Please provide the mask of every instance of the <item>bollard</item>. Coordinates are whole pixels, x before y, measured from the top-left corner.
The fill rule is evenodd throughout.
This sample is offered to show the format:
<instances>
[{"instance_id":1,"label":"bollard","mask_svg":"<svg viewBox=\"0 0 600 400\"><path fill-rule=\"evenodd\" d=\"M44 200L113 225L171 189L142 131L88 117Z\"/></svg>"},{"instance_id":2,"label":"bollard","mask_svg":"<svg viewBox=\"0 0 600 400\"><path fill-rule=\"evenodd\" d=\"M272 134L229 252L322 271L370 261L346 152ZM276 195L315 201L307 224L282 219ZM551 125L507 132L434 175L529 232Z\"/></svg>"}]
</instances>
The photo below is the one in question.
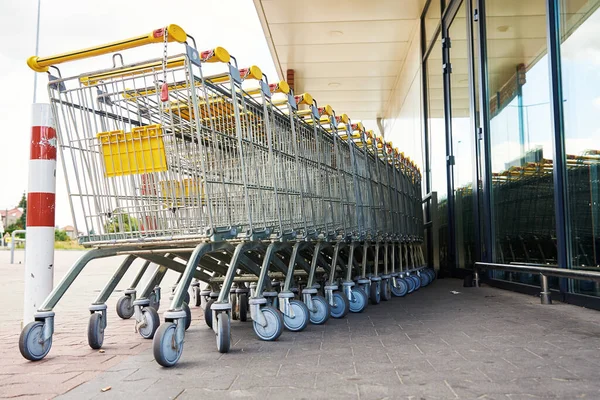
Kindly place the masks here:
<instances>
[{"instance_id":1,"label":"bollard","mask_svg":"<svg viewBox=\"0 0 600 400\"><path fill-rule=\"evenodd\" d=\"M541 291L540 295L541 299L541 304L552 304L551 293L549 289L548 281L548 277L546 275L540 274L541 280Z\"/></svg>"},{"instance_id":2,"label":"bollard","mask_svg":"<svg viewBox=\"0 0 600 400\"><path fill-rule=\"evenodd\" d=\"M53 288L54 262L55 199L57 142L51 108L50 104L33 104L32 111L32 122L28 184L26 234L27 240L25 270L24 308L23 321L24 325L32 321L34 314L49 294Z\"/></svg>"}]
</instances>

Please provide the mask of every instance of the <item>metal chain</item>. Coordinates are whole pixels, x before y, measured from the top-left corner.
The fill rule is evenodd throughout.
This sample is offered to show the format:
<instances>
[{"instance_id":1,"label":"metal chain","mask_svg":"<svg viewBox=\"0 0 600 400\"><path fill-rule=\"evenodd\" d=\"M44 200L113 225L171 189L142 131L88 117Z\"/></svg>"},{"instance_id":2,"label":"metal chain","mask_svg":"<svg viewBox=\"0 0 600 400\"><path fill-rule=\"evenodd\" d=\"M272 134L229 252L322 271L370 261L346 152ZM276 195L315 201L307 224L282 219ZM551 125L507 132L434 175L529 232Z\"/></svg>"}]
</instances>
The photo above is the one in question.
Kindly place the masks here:
<instances>
[{"instance_id":1,"label":"metal chain","mask_svg":"<svg viewBox=\"0 0 600 400\"><path fill-rule=\"evenodd\" d=\"M166 85L167 81L167 60L168 54L167 56L168 44L168 30L165 26L163 35L164 39L164 47L162 64L163 72L163 81Z\"/></svg>"}]
</instances>

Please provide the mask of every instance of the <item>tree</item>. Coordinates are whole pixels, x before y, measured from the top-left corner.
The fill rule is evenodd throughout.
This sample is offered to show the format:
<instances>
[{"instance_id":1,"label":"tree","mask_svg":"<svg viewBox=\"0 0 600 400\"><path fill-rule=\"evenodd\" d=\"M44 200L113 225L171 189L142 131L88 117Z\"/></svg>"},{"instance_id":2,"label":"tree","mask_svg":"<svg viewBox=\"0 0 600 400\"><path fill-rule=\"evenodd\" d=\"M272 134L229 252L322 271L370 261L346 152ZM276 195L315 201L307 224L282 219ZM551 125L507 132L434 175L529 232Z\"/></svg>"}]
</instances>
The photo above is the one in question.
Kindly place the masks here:
<instances>
[{"instance_id":1,"label":"tree","mask_svg":"<svg viewBox=\"0 0 600 400\"><path fill-rule=\"evenodd\" d=\"M105 229L106 233L131 232L139 230L139 223L137 219L125 213L123 214L118 214L117 210L112 214L117 214L110 218L105 225Z\"/></svg>"},{"instance_id":2,"label":"tree","mask_svg":"<svg viewBox=\"0 0 600 400\"><path fill-rule=\"evenodd\" d=\"M20 201L18 204L18 207L23 209L23 213L20 219L21 226L25 227L26 225L27 202L26 194L25 192L24 192Z\"/></svg>"},{"instance_id":3,"label":"tree","mask_svg":"<svg viewBox=\"0 0 600 400\"><path fill-rule=\"evenodd\" d=\"M69 241L70 239L65 230L56 229L55 232L55 241Z\"/></svg>"}]
</instances>

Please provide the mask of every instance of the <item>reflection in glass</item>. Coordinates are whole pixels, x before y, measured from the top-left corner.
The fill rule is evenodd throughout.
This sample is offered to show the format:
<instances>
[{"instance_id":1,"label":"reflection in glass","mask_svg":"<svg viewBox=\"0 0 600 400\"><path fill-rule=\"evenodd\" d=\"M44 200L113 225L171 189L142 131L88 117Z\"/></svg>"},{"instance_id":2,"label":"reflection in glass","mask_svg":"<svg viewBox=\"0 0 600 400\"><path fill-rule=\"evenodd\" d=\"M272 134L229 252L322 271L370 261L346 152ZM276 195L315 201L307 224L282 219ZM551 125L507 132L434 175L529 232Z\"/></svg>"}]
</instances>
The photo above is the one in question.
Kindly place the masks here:
<instances>
[{"instance_id":1,"label":"reflection in glass","mask_svg":"<svg viewBox=\"0 0 600 400\"><path fill-rule=\"evenodd\" d=\"M561 53L565 127L565 141L568 169L568 191L570 208L572 267L580 269L598 269L600 264L600 130L597 119L600 107L600 21L599 0L561 0ZM597 283L574 280L574 292L600 296Z\"/></svg>"},{"instance_id":2,"label":"reflection in glass","mask_svg":"<svg viewBox=\"0 0 600 400\"><path fill-rule=\"evenodd\" d=\"M437 192L438 202L437 214L439 227L437 240L439 245L439 265L444 268L447 264L447 248L448 244L447 235L447 195L445 133L444 116L443 79L442 67L441 34L436 40L426 63L427 83L428 117L429 146L431 177L431 192Z\"/></svg>"},{"instance_id":3,"label":"reflection in glass","mask_svg":"<svg viewBox=\"0 0 600 400\"><path fill-rule=\"evenodd\" d=\"M427 47L431 42L438 27L439 27L441 19L441 11L440 0L431 0L430 4L426 12L424 20L425 36L425 43Z\"/></svg>"},{"instance_id":4,"label":"reflection in glass","mask_svg":"<svg viewBox=\"0 0 600 400\"><path fill-rule=\"evenodd\" d=\"M452 45L450 52L450 61L452 65L451 84L451 99L453 152L455 159L454 171L456 230L456 241L458 253L458 268L472 267L475 260L475 239L473 214L474 210L473 203L473 170L474 166L473 157L473 133L471 127L469 101L469 73L468 62L467 29L465 13L465 5L463 2L449 28L449 35Z\"/></svg>"},{"instance_id":5,"label":"reflection in glass","mask_svg":"<svg viewBox=\"0 0 600 400\"><path fill-rule=\"evenodd\" d=\"M554 199L552 171L553 156L552 133L546 34L546 0L532 0L525 2L498 0L488 0L486 4L489 98L493 200L493 215L495 227L495 261L503 263L518 262L548 264L555 264L557 257L555 237ZM505 274L496 272L498 278L519 280L524 283L537 284L538 277L527 274ZM551 285L556 287L556 281L551 281Z\"/></svg>"}]
</instances>

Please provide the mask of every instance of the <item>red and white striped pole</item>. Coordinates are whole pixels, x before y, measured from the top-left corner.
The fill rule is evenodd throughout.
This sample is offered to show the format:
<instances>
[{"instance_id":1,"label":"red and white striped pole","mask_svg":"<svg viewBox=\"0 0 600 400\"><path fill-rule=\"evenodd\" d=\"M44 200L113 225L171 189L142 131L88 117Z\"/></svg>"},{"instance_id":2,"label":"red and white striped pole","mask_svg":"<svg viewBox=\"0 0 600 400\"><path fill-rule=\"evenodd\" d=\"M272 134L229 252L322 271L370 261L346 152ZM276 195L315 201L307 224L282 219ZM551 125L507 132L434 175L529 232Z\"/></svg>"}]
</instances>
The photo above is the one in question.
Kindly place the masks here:
<instances>
[{"instance_id":1,"label":"red and white striped pole","mask_svg":"<svg viewBox=\"0 0 600 400\"><path fill-rule=\"evenodd\" d=\"M26 253L24 291L24 310L23 325L31 322L35 313L53 288L54 262L56 163L57 151L57 141L51 107L49 104L33 104L32 111L32 124L28 184L26 228Z\"/></svg>"}]
</instances>

